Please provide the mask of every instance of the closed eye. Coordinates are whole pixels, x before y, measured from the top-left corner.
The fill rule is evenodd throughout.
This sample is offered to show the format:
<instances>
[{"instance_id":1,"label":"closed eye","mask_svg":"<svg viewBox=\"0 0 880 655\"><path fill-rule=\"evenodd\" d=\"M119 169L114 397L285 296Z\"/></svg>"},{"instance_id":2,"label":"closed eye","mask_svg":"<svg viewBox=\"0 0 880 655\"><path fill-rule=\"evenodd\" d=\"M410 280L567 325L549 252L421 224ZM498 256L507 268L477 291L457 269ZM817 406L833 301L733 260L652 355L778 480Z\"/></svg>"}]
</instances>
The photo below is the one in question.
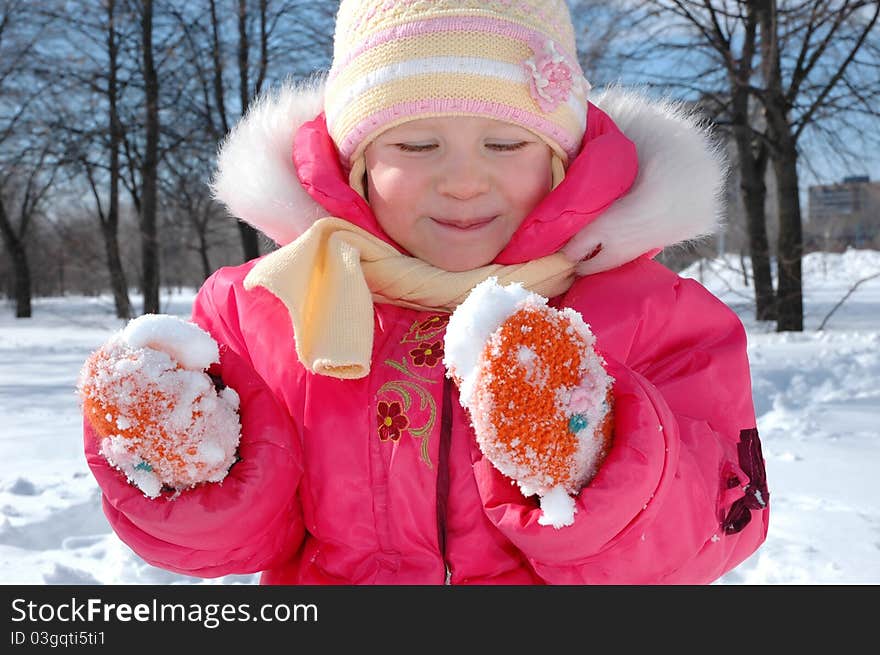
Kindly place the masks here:
<instances>
[{"instance_id":1,"label":"closed eye","mask_svg":"<svg viewBox=\"0 0 880 655\"><path fill-rule=\"evenodd\" d=\"M522 142L504 143L487 143L486 147L495 151L506 152L519 150L529 145L529 142L523 141Z\"/></svg>"},{"instance_id":2,"label":"closed eye","mask_svg":"<svg viewBox=\"0 0 880 655\"><path fill-rule=\"evenodd\" d=\"M437 146L437 144L424 144L402 143L398 143L393 145L404 152L426 152L435 149Z\"/></svg>"}]
</instances>

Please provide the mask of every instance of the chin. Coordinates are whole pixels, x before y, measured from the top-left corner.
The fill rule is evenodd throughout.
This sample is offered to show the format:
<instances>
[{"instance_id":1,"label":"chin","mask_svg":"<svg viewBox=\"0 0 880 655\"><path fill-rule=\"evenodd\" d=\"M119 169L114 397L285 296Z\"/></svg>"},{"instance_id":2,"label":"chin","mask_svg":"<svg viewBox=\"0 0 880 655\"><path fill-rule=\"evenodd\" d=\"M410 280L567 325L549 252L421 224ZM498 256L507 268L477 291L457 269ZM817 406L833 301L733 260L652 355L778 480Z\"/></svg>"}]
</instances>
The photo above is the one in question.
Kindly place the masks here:
<instances>
[{"instance_id":1,"label":"chin","mask_svg":"<svg viewBox=\"0 0 880 655\"><path fill-rule=\"evenodd\" d=\"M463 272L473 270L491 264L493 257L489 257L453 258L438 258L433 261L429 261L432 265L448 272Z\"/></svg>"}]
</instances>

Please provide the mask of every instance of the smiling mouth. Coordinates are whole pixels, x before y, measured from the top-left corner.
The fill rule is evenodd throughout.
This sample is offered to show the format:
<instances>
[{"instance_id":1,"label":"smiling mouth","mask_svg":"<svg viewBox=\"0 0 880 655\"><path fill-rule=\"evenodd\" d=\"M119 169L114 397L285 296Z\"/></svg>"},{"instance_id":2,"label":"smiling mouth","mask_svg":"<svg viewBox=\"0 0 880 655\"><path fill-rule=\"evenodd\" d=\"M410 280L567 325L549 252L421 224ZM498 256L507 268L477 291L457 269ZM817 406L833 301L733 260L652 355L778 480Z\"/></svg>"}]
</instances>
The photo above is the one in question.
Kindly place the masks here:
<instances>
[{"instance_id":1,"label":"smiling mouth","mask_svg":"<svg viewBox=\"0 0 880 655\"><path fill-rule=\"evenodd\" d=\"M443 226L463 231L469 231L478 229L490 223L495 220L498 216L491 216L489 217L466 221L446 220L432 217L433 220Z\"/></svg>"}]
</instances>

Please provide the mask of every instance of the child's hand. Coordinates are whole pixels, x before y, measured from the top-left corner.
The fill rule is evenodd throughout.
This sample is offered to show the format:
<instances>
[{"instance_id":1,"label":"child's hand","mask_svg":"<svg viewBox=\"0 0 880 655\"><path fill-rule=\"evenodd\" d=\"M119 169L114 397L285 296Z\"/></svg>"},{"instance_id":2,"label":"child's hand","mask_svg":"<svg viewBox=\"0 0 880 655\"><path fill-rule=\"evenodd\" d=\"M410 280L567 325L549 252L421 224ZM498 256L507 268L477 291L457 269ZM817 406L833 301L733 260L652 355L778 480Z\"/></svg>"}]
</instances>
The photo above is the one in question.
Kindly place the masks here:
<instances>
[{"instance_id":1,"label":"child's hand","mask_svg":"<svg viewBox=\"0 0 880 655\"><path fill-rule=\"evenodd\" d=\"M157 497L165 486L174 490L186 489L201 482L222 480L234 462L240 434L237 393L229 387L218 391L205 369L219 360L218 348L213 339L196 325L168 315L147 315L135 319L88 358L81 371L78 386L85 416L99 438L101 454L149 497Z\"/></svg>"},{"instance_id":2,"label":"child's hand","mask_svg":"<svg viewBox=\"0 0 880 655\"><path fill-rule=\"evenodd\" d=\"M579 314L571 309L558 311L548 306L544 298L517 285L499 286L493 277L477 286L452 315L445 337L445 361L449 375L459 385L461 404L469 410L480 450L497 469L514 480L525 496L539 494L543 513L538 522L558 528L573 523L574 495L592 479L610 447L612 431L611 380L593 346L595 339Z\"/></svg>"}]
</instances>

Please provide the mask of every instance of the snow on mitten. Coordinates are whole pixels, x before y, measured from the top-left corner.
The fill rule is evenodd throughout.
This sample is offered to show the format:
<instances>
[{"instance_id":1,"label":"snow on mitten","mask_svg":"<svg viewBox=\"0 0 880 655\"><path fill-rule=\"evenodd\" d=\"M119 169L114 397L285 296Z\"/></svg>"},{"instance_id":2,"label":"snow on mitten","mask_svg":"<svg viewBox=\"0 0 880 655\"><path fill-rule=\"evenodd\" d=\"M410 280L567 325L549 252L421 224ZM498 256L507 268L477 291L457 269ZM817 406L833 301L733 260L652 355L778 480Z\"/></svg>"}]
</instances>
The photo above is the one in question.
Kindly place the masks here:
<instances>
[{"instance_id":1,"label":"snow on mitten","mask_svg":"<svg viewBox=\"0 0 880 655\"><path fill-rule=\"evenodd\" d=\"M559 528L573 523L575 508L574 497L594 477L612 442L612 379L604 369L604 360L594 350L595 337L578 312L572 309L557 310L547 305L547 299L514 283L502 288L494 277L477 285L449 319L444 348L447 373L459 387L461 405L468 410L480 449L490 462L519 486L524 496L539 495L542 513L538 523Z\"/></svg>"},{"instance_id":2,"label":"snow on mitten","mask_svg":"<svg viewBox=\"0 0 880 655\"><path fill-rule=\"evenodd\" d=\"M206 369L219 360L218 346L209 334L194 324L169 315L145 315L131 321L88 358L81 370L77 387L85 416L100 439L99 452L150 498L158 497L164 486L179 491L203 482L220 482L233 464L240 436L239 397L233 389L227 387L218 392Z\"/></svg>"}]
</instances>

